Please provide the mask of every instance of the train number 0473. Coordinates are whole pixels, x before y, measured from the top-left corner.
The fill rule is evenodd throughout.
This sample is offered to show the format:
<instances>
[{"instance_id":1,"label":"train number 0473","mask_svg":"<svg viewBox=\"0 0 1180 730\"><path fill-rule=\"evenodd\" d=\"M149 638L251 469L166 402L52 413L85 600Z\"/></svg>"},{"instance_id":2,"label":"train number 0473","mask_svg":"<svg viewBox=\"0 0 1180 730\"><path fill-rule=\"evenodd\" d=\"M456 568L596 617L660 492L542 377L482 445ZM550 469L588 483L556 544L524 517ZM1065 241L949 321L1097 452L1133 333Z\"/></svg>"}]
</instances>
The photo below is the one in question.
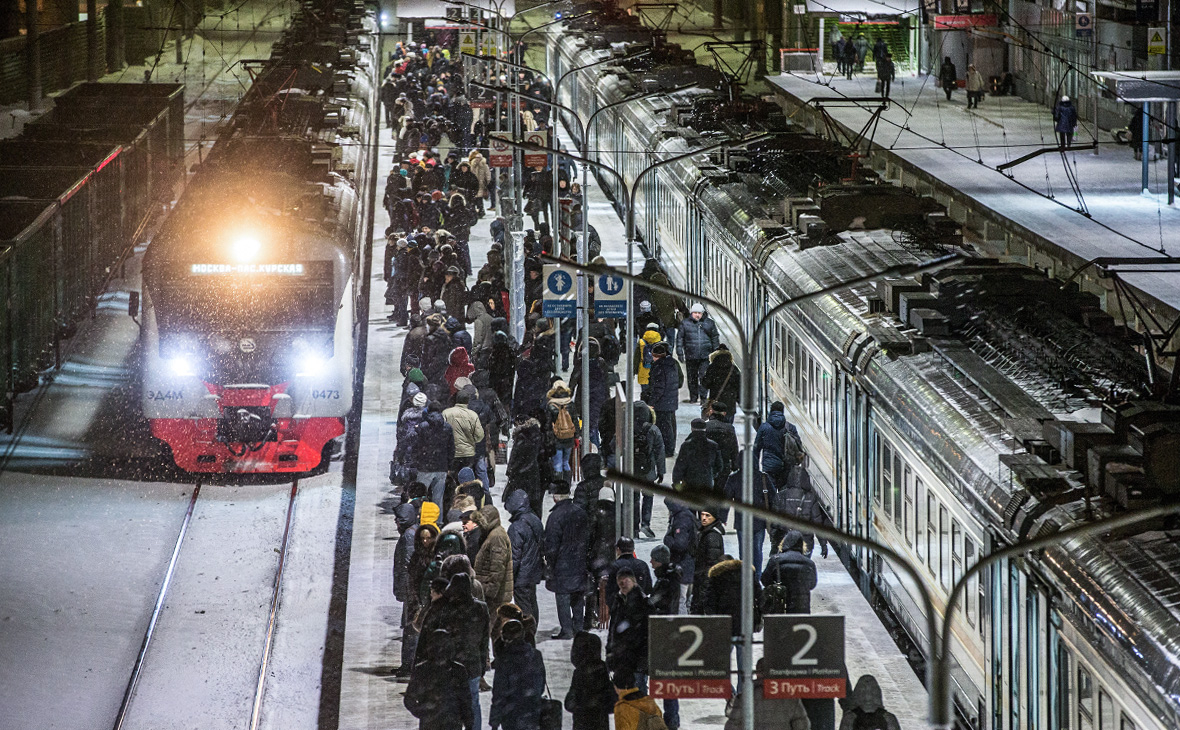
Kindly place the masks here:
<instances>
[{"instance_id":1,"label":"train number 0473","mask_svg":"<svg viewBox=\"0 0 1180 730\"><path fill-rule=\"evenodd\" d=\"M312 395L313 399L323 399L340 400L340 390L313 390Z\"/></svg>"}]
</instances>

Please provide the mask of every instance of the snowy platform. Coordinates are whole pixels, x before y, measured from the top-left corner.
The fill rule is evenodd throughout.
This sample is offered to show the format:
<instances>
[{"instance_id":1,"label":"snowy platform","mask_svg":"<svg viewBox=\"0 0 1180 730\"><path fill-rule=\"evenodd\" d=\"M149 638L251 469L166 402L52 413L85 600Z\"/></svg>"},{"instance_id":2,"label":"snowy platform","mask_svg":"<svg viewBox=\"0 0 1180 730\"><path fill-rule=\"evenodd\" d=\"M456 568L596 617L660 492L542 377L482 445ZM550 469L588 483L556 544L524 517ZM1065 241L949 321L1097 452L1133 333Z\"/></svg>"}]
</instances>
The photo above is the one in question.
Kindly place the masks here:
<instances>
[{"instance_id":1,"label":"snowy platform","mask_svg":"<svg viewBox=\"0 0 1180 730\"><path fill-rule=\"evenodd\" d=\"M967 110L965 92L957 89L949 102L933 77L900 77L893 82L890 107L883 112L873 138L873 164L886 178L938 198L956 219L964 222L989 253L1024 261L1063 279L1096 257L1155 257L1180 253L1180 211L1166 203L1166 161L1151 162L1148 191L1142 190L1140 165L1129 148L1115 143L1109 131L1095 129L1089 122L1079 123L1074 140L1075 149L1062 154L1054 150L1002 171L998 169L1029 153L1056 146L1051 109L1014 96L986 97L978 108ZM791 120L822 132L824 124L815 106L816 99L832 100L825 112L852 137L868 122L878 103L837 101L844 98L877 96L871 67L851 80L802 74L765 77ZM1180 311L1180 277L1173 273L1134 273L1124 279L1149 297L1168 319ZM1106 291L1091 271L1084 280L1087 288L1102 296ZM1080 191L1080 201L1067 180L1066 163L1075 171Z\"/></svg>"}]
</instances>

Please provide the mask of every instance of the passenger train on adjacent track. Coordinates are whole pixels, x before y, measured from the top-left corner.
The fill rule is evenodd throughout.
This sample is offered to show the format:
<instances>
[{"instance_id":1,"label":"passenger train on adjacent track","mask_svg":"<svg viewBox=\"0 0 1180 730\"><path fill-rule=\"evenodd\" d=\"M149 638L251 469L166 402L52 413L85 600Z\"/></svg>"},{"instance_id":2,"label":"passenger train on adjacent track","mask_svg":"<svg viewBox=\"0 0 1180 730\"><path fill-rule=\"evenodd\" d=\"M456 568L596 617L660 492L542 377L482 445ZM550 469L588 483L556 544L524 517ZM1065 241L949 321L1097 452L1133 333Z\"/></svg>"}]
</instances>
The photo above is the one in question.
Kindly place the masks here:
<instances>
[{"instance_id":1,"label":"passenger train on adjacent track","mask_svg":"<svg viewBox=\"0 0 1180 730\"><path fill-rule=\"evenodd\" d=\"M166 442L178 467L191 472L306 472L320 466L334 439L342 435L353 398L355 305L358 271L375 156L371 145L378 73L372 13L351 0L335 0L303 6L268 60L250 68L255 81L148 250L143 265L142 406L154 436Z\"/></svg>"},{"instance_id":2,"label":"passenger train on adjacent track","mask_svg":"<svg viewBox=\"0 0 1180 730\"><path fill-rule=\"evenodd\" d=\"M755 347L760 380L761 403L782 399L805 441L814 481L837 528L887 544L918 567L941 616L952 586L976 561L998 549L1124 510L1176 496L1179 410L1160 401L1159 376L1139 349L1143 337L1116 323L1093 295L1066 286L1019 262L986 258L964 245L958 227L935 202L879 179L836 144L788 124L773 103L741 96L637 19L597 5L595 14L571 21L547 41L548 75L553 79L625 47L648 46L653 54L572 72L559 99L585 119L600 107L646 92L698 82L698 87L629 102L602 113L591 131L591 155L618 170L629 186L650 163L720 140L772 130L777 136L746 151L698 155L645 175L635 214L647 254L658 258L675 285L720 301L740 316L742 332L753 333L756 320L786 298L886 268L960 252L969 258L955 267L918 278L886 280L812 300L779 314ZM964 728L999 730L1161 730L1180 727L1180 560L1174 524L1160 522L1138 532L1077 538L985 568L954 616L952 685L959 723ZM890 622L924 655L930 649L925 610L909 580L878 556L855 550L842 555ZM611 176L598 177L619 202L628 198ZM734 324L715 316L724 338L736 343Z\"/></svg>"}]
</instances>

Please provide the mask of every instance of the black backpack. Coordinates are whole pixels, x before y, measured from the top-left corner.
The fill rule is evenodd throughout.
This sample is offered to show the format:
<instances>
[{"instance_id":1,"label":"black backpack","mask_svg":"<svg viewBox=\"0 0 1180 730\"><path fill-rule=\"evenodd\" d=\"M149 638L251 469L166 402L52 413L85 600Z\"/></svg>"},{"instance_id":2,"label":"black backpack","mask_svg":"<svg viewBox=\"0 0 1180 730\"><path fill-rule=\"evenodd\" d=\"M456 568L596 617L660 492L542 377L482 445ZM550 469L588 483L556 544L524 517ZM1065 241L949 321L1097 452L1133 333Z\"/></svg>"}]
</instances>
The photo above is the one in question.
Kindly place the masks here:
<instances>
[{"instance_id":1,"label":"black backpack","mask_svg":"<svg viewBox=\"0 0 1180 730\"><path fill-rule=\"evenodd\" d=\"M760 610L763 615L788 613L787 608L790 596L788 590L781 580L781 565L776 565L775 581L762 590Z\"/></svg>"},{"instance_id":2,"label":"black backpack","mask_svg":"<svg viewBox=\"0 0 1180 730\"><path fill-rule=\"evenodd\" d=\"M636 431L634 438L634 470L636 474L644 476L650 473L653 467L652 461L650 455L650 432L651 428L650 424L642 424Z\"/></svg>"}]
</instances>

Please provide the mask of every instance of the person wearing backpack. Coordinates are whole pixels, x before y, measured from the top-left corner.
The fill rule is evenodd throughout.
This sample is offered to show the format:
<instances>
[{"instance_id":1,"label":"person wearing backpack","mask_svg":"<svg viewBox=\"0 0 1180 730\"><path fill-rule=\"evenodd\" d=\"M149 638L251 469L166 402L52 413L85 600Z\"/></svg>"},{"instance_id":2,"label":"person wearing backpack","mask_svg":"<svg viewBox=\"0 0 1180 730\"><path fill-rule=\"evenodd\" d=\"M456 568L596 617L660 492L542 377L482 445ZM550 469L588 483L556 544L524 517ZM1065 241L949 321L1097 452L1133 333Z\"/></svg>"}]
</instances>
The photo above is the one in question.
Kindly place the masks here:
<instances>
[{"instance_id":1,"label":"person wearing backpack","mask_svg":"<svg viewBox=\"0 0 1180 730\"><path fill-rule=\"evenodd\" d=\"M798 463L802 453L801 442L796 427L786 420L783 402L777 401L771 405L768 417L758 428L754 446L754 461L761 471L769 476L776 488L780 488L786 481L792 468Z\"/></svg>"},{"instance_id":2,"label":"person wearing backpack","mask_svg":"<svg viewBox=\"0 0 1180 730\"><path fill-rule=\"evenodd\" d=\"M558 379L547 393L549 414L555 441L556 450L552 459L553 475L555 480L571 481L570 476L571 472L570 459L573 451L578 430L572 410L572 395L565 381Z\"/></svg>"},{"instance_id":3,"label":"person wearing backpack","mask_svg":"<svg viewBox=\"0 0 1180 730\"><path fill-rule=\"evenodd\" d=\"M755 517L753 521L752 556L756 577L760 577L763 570L763 546L767 526L765 520ZM753 491L754 504L769 509L773 508L774 489L768 476L756 470ZM725 494L727 498L740 502L743 498L742 470L743 466L743 452L739 451L738 457L735 463L735 471L730 474L725 484ZM739 541L739 550L742 544L742 519L734 518Z\"/></svg>"},{"instance_id":4,"label":"person wearing backpack","mask_svg":"<svg viewBox=\"0 0 1180 730\"><path fill-rule=\"evenodd\" d=\"M812 487L810 478L805 461L792 470L790 479L777 493L772 500L774 510L791 517L821 526L831 526L831 521L819 501L818 496ZM772 555L785 536L786 528L777 525L771 529ZM815 544L815 534L808 532L802 533L805 545L803 552L810 556ZM829 543L825 538L820 537L821 557L828 557Z\"/></svg>"},{"instance_id":5,"label":"person wearing backpack","mask_svg":"<svg viewBox=\"0 0 1180 730\"><path fill-rule=\"evenodd\" d=\"M858 680L849 698L845 701L841 700L844 711L839 730L901 730L900 725L895 715L884 708L881 689L874 675L862 675Z\"/></svg>"},{"instance_id":6,"label":"person wearing backpack","mask_svg":"<svg viewBox=\"0 0 1180 730\"><path fill-rule=\"evenodd\" d=\"M771 557L761 577L761 582L766 588L763 592L763 613L793 613L811 614L811 591L817 586L817 570L814 562L804 554L804 535L796 530L788 530L782 540L777 553Z\"/></svg>"},{"instance_id":7,"label":"person wearing backpack","mask_svg":"<svg viewBox=\"0 0 1180 730\"><path fill-rule=\"evenodd\" d=\"M635 372L640 388L640 399L648 400L650 371L654 362L653 355L653 347L662 340L658 325L653 322L636 341Z\"/></svg>"},{"instance_id":8,"label":"person wearing backpack","mask_svg":"<svg viewBox=\"0 0 1180 730\"><path fill-rule=\"evenodd\" d=\"M625 671L615 671L613 679L614 686L619 698L614 707L615 730L669 730L656 703L635 681L634 676L629 676Z\"/></svg>"}]
</instances>

